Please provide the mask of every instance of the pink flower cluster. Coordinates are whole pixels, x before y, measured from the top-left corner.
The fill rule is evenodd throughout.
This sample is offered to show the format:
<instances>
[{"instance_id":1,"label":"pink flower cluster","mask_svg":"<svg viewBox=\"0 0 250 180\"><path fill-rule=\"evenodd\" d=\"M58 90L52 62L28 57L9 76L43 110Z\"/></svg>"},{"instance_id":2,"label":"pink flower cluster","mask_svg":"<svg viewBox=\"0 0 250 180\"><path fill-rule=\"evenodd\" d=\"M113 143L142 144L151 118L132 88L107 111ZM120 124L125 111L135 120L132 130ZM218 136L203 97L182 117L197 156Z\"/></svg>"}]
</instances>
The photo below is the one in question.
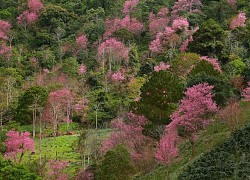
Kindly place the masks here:
<instances>
[{"instance_id":1,"label":"pink flower cluster","mask_svg":"<svg viewBox=\"0 0 250 180\"><path fill-rule=\"evenodd\" d=\"M85 50L87 48L88 40L86 36L85 35L81 35L77 37L76 40L76 44L83 50Z\"/></svg>"},{"instance_id":2,"label":"pink flower cluster","mask_svg":"<svg viewBox=\"0 0 250 180\"><path fill-rule=\"evenodd\" d=\"M110 36L115 32L123 28L127 29L127 30L136 35L140 34L143 30L144 27L142 23L137 20L136 18L132 18L128 15L127 15L121 20L117 18L111 19L107 19L106 22L106 31L103 36L106 38Z\"/></svg>"},{"instance_id":3,"label":"pink flower cluster","mask_svg":"<svg viewBox=\"0 0 250 180\"><path fill-rule=\"evenodd\" d=\"M86 66L83 64L81 64L79 70L78 69L79 73L80 74L86 74L87 70Z\"/></svg>"},{"instance_id":4,"label":"pink flower cluster","mask_svg":"<svg viewBox=\"0 0 250 180\"><path fill-rule=\"evenodd\" d=\"M213 58L210 58L206 56L203 56L199 58L202 58L200 59L207 61L213 65L214 67L214 69L218 70L221 74L222 72L221 67L217 59Z\"/></svg>"},{"instance_id":5,"label":"pink flower cluster","mask_svg":"<svg viewBox=\"0 0 250 180\"><path fill-rule=\"evenodd\" d=\"M152 12L151 12L149 16L149 23L150 21L149 28L150 36L152 37L156 37L154 36L159 32L163 31L168 24L170 20L169 19L167 16L169 11L168 10L167 8L162 8L158 13L156 17Z\"/></svg>"},{"instance_id":6,"label":"pink flower cluster","mask_svg":"<svg viewBox=\"0 0 250 180\"><path fill-rule=\"evenodd\" d=\"M161 138L157 146L155 154L155 158L160 162L166 165L169 165L171 162L172 158L177 157L179 152L178 147L178 139L177 124L176 124L173 122L167 126L166 127L165 133Z\"/></svg>"},{"instance_id":7,"label":"pink flower cluster","mask_svg":"<svg viewBox=\"0 0 250 180\"><path fill-rule=\"evenodd\" d=\"M237 27L241 27L239 26L243 27L247 25L245 23L247 18L246 17L245 13L241 12L237 15L237 16L232 19L231 22L230 27L232 30L236 28Z\"/></svg>"},{"instance_id":8,"label":"pink flower cluster","mask_svg":"<svg viewBox=\"0 0 250 180\"><path fill-rule=\"evenodd\" d=\"M10 46L6 46L6 44L4 43L2 44L0 44L0 55L10 56L9 55L10 51L11 53L12 48Z\"/></svg>"},{"instance_id":9,"label":"pink flower cluster","mask_svg":"<svg viewBox=\"0 0 250 180\"><path fill-rule=\"evenodd\" d=\"M177 30L183 30L181 29L187 30L189 26L189 21L188 23L187 18L177 17L179 18L174 19L173 23L172 24L172 29L176 31Z\"/></svg>"},{"instance_id":10,"label":"pink flower cluster","mask_svg":"<svg viewBox=\"0 0 250 180\"><path fill-rule=\"evenodd\" d=\"M125 81L125 72L122 68L122 70L115 72L111 75L111 80L115 82L121 82Z\"/></svg>"},{"instance_id":11,"label":"pink flower cluster","mask_svg":"<svg viewBox=\"0 0 250 180\"><path fill-rule=\"evenodd\" d=\"M134 7L139 3L139 0L128 0L124 2L123 6L123 10L122 11L124 15L125 15L129 14Z\"/></svg>"},{"instance_id":12,"label":"pink flower cluster","mask_svg":"<svg viewBox=\"0 0 250 180\"><path fill-rule=\"evenodd\" d=\"M155 66L154 69L155 72L159 72L161 70L165 70L170 68L170 65L166 63L162 62L161 61L159 66Z\"/></svg>"},{"instance_id":13,"label":"pink flower cluster","mask_svg":"<svg viewBox=\"0 0 250 180\"><path fill-rule=\"evenodd\" d=\"M248 82L248 86L244 89L242 95L244 99L243 100L247 102L250 102L250 82Z\"/></svg>"},{"instance_id":14,"label":"pink flower cluster","mask_svg":"<svg viewBox=\"0 0 250 180\"><path fill-rule=\"evenodd\" d=\"M129 48L125 47L125 46L122 42L118 41L114 38L109 38L111 39L108 39L104 42L98 47L98 53L99 57L108 56L116 57L116 58L128 60Z\"/></svg>"},{"instance_id":15,"label":"pink flower cluster","mask_svg":"<svg viewBox=\"0 0 250 180\"><path fill-rule=\"evenodd\" d=\"M117 144L122 144L126 146L130 152L133 158L139 158L141 153L140 148L141 147L146 143L148 138L142 134L143 126L147 124L148 120L143 116L138 116L132 113L128 113L126 116L125 121L124 120L119 118L113 121L112 124L112 129L114 129L109 138L109 139L104 140L102 144L102 152L106 152L110 149L114 148Z\"/></svg>"},{"instance_id":16,"label":"pink flower cluster","mask_svg":"<svg viewBox=\"0 0 250 180\"><path fill-rule=\"evenodd\" d=\"M84 110L88 104L89 102L89 100L85 98L82 98L80 101L79 100L75 106L75 110L79 112L80 111Z\"/></svg>"},{"instance_id":17,"label":"pink flower cluster","mask_svg":"<svg viewBox=\"0 0 250 180\"><path fill-rule=\"evenodd\" d=\"M208 114L212 114L218 111L217 105L216 104L213 100L214 94L212 94L212 90L215 86L211 86L207 83L201 83L187 89L185 93L185 97L181 100L181 103L178 109L175 113L173 113L171 117L172 121L177 122L181 127L182 125L191 137L191 139L195 140L197 133L198 129L203 129L205 126L209 124L209 120L206 118Z\"/></svg>"},{"instance_id":18,"label":"pink flower cluster","mask_svg":"<svg viewBox=\"0 0 250 180\"><path fill-rule=\"evenodd\" d=\"M165 133L158 144L155 155L156 159L167 166L171 163L172 158L176 157L178 154L178 149L177 145L179 137L178 134L178 127L183 127L185 136L192 142L196 141L198 137L198 131L204 128L210 122L208 116L217 112L218 110L216 103L212 99L214 95L212 93L213 86L210 86L207 82L202 84L198 84L192 87L188 88L185 93L185 97L181 101L180 105L176 112L171 115L172 120L170 124L166 126L166 130Z\"/></svg>"},{"instance_id":19,"label":"pink flower cluster","mask_svg":"<svg viewBox=\"0 0 250 180\"><path fill-rule=\"evenodd\" d=\"M24 132L20 133L16 131L12 131L12 130L6 133L7 138L4 144L5 144L6 148L6 151L4 155L5 158L8 158L16 160L17 153L18 154L22 154L28 151L36 152L35 151L35 149L34 140L30 138L30 133L28 132Z\"/></svg>"},{"instance_id":20,"label":"pink flower cluster","mask_svg":"<svg viewBox=\"0 0 250 180\"><path fill-rule=\"evenodd\" d=\"M150 45L149 49L153 52L155 53L159 53L163 51L164 50L163 46L166 45L169 39L175 32L171 27L166 27L164 31L163 32L159 32L156 36L156 39L151 42Z\"/></svg>"},{"instance_id":21,"label":"pink flower cluster","mask_svg":"<svg viewBox=\"0 0 250 180\"><path fill-rule=\"evenodd\" d=\"M195 13L200 12L200 10L202 6L202 4L200 0L178 0L178 2L177 0L172 8L172 12L171 13L172 17L177 17L184 12Z\"/></svg>"},{"instance_id":22,"label":"pink flower cluster","mask_svg":"<svg viewBox=\"0 0 250 180\"><path fill-rule=\"evenodd\" d=\"M8 36L7 35L11 27L12 27L10 23L6 21L0 20L0 39L4 40L8 40Z\"/></svg>"},{"instance_id":23,"label":"pink flower cluster","mask_svg":"<svg viewBox=\"0 0 250 180\"><path fill-rule=\"evenodd\" d=\"M41 1L39 0L29 0L28 3L28 10L26 10L17 17L18 23L21 24L28 24L30 25L34 23L38 20L38 15L41 10L43 7L43 5Z\"/></svg>"},{"instance_id":24,"label":"pink flower cluster","mask_svg":"<svg viewBox=\"0 0 250 180\"><path fill-rule=\"evenodd\" d=\"M49 165L50 169L48 175L49 173L50 179L61 180L68 180L68 175L63 172L69 165L69 162L65 161L51 160L50 162L49 160Z\"/></svg>"}]
</instances>

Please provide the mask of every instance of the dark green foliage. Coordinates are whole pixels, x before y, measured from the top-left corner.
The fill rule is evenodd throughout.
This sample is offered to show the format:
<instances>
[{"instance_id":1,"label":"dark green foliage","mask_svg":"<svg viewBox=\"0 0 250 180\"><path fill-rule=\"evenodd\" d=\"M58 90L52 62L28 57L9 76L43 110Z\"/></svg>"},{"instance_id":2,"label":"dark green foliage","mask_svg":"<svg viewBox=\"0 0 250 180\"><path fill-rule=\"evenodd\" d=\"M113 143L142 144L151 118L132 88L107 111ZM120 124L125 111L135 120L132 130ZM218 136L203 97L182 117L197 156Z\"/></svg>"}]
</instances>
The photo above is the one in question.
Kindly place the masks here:
<instances>
[{"instance_id":1,"label":"dark green foliage","mask_svg":"<svg viewBox=\"0 0 250 180\"><path fill-rule=\"evenodd\" d=\"M72 58L65 59L62 64L62 68L60 70L64 73L68 75L70 77L76 77L78 74L79 65L76 60L77 59L70 57Z\"/></svg>"},{"instance_id":2,"label":"dark green foliage","mask_svg":"<svg viewBox=\"0 0 250 180\"><path fill-rule=\"evenodd\" d=\"M193 36L194 41L189 45L189 50L196 53L212 57L215 56L220 57L224 57L224 51L223 53L225 47L224 42L226 37L226 33L219 24L215 21L211 19L209 19L209 20L202 23L199 29Z\"/></svg>"},{"instance_id":3,"label":"dark green foliage","mask_svg":"<svg viewBox=\"0 0 250 180\"><path fill-rule=\"evenodd\" d=\"M142 86L141 91L141 99L139 102L135 102L133 106L136 113L143 115L147 118L153 123L158 124L168 124L170 119L169 117L176 108L179 101L183 96L184 86L179 78L168 71L160 71L158 72L154 72L147 82Z\"/></svg>"},{"instance_id":4,"label":"dark green foliage","mask_svg":"<svg viewBox=\"0 0 250 180\"><path fill-rule=\"evenodd\" d=\"M218 180L221 179L249 179L250 165L250 124L244 128L235 132L230 139L229 139L212 150L206 153L196 160L191 164L187 165L183 172L179 175L178 179L183 180L189 180L214 179Z\"/></svg>"},{"instance_id":5,"label":"dark green foliage","mask_svg":"<svg viewBox=\"0 0 250 180\"><path fill-rule=\"evenodd\" d=\"M32 115L31 111L34 109L42 108L46 102L49 96L48 91L46 88L39 86L33 86L24 92L19 98L18 105L16 111L15 119L19 122L23 124L25 124L31 121L32 117Z\"/></svg>"},{"instance_id":6,"label":"dark green foliage","mask_svg":"<svg viewBox=\"0 0 250 180\"><path fill-rule=\"evenodd\" d=\"M33 173L31 173L28 169L21 165L15 165L11 162L9 161L5 161L0 158L0 180L39 180L43 179L39 177Z\"/></svg>"},{"instance_id":7,"label":"dark green foliage","mask_svg":"<svg viewBox=\"0 0 250 180\"><path fill-rule=\"evenodd\" d=\"M127 149L122 145L118 145L115 149L109 151L105 154L104 158L101 162L99 166L98 179L101 180L127 180L132 179L133 171L134 173L134 168L133 168L130 155Z\"/></svg>"},{"instance_id":8,"label":"dark green foliage","mask_svg":"<svg viewBox=\"0 0 250 180\"><path fill-rule=\"evenodd\" d=\"M210 84L210 85L214 85L213 93L215 94L214 98L213 99L216 103L217 105L222 106L226 105L227 100L229 100L234 94L234 90L230 84L226 81L224 79L208 75L202 73L195 76L190 77L188 80L188 87L192 87L192 86L200 83L204 83L206 82Z\"/></svg>"},{"instance_id":9,"label":"dark green foliage","mask_svg":"<svg viewBox=\"0 0 250 180\"><path fill-rule=\"evenodd\" d=\"M203 8L203 13L206 14L207 18L210 18L214 20L220 24L227 28L229 23L230 23L230 18L235 14L237 14L237 9L231 6L227 1L228 0L213 1L209 0L208 3L208 5ZM238 1L237 4L238 6ZM226 21L227 20L229 21Z\"/></svg>"},{"instance_id":10,"label":"dark green foliage","mask_svg":"<svg viewBox=\"0 0 250 180\"><path fill-rule=\"evenodd\" d=\"M5 148L4 141L5 141L7 137L6 136L6 130L1 130L0 133L0 154L3 154L4 153L6 149Z\"/></svg>"}]
</instances>

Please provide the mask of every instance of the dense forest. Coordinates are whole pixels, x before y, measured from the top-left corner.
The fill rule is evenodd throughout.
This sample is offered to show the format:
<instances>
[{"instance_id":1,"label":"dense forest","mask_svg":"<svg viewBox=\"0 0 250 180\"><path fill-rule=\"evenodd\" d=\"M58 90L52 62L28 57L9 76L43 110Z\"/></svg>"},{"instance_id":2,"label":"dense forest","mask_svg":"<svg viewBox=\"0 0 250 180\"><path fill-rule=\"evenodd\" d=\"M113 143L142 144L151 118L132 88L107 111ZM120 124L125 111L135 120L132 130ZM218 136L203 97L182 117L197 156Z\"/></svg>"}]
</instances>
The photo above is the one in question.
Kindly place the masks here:
<instances>
[{"instance_id":1,"label":"dense forest","mask_svg":"<svg viewBox=\"0 0 250 180\"><path fill-rule=\"evenodd\" d=\"M0 180L33 180L37 179L60 180L127 180L131 179L152 180L178 179L182 180L221 179L250 179L250 19L250 0L69 0L0 0Z\"/></svg>"}]
</instances>

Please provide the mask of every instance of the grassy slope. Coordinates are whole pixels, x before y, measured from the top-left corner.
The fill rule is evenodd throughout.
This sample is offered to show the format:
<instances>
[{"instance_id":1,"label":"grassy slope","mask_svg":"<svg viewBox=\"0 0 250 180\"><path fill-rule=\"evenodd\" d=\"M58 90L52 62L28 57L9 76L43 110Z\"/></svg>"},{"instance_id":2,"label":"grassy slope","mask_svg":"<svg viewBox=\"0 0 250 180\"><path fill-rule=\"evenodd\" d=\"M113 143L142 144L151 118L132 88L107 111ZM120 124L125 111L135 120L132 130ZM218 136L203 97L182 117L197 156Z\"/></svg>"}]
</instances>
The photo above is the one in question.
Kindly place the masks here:
<instances>
[{"instance_id":1,"label":"grassy slope","mask_svg":"<svg viewBox=\"0 0 250 180\"><path fill-rule=\"evenodd\" d=\"M68 136L68 135L56 137L57 138L50 137L42 139L42 160L56 159L61 160L68 161L70 162L70 166L67 170L69 175L72 176L74 175L77 169L81 168L81 160L80 155L79 153L75 151L79 134L75 134L75 135ZM35 160L35 161L39 161L39 139L36 139L35 143L36 147L36 154L28 156L24 156L23 161L23 163L28 163ZM108 135L110 131L110 129L105 129L103 130L99 130L97 131L98 135L98 137L102 139ZM97 135L95 130L92 130L91 134L87 141L91 141L91 137L92 138ZM22 127L24 131L25 130L29 130L24 127Z\"/></svg>"},{"instance_id":2,"label":"grassy slope","mask_svg":"<svg viewBox=\"0 0 250 180\"><path fill-rule=\"evenodd\" d=\"M207 127L209 128L204 131L200 133L199 139L196 144L196 157L193 159L198 158L206 151L210 150L218 144L230 137L231 132L227 124L219 120L216 121ZM180 156L173 162L170 168L170 179L177 179L178 176L187 163L192 163L192 160L190 160L191 154L191 147L189 142L184 142L179 148L180 152ZM157 165L154 169L154 170L145 176L138 179L145 180L165 180L166 178L166 171L164 166ZM240 127L244 125L245 124L250 122L250 106L242 103L240 107L244 110L241 116L241 122L238 127Z\"/></svg>"}]
</instances>

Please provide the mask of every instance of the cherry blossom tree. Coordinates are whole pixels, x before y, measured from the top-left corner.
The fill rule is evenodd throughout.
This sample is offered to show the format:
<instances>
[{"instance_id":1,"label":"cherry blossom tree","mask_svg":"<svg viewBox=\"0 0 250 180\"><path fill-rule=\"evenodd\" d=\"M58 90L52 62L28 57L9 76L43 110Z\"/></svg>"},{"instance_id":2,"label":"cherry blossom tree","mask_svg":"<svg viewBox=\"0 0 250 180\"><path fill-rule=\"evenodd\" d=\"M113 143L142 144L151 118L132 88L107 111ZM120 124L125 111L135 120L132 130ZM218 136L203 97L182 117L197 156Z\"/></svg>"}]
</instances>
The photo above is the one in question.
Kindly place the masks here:
<instances>
[{"instance_id":1,"label":"cherry blossom tree","mask_svg":"<svg viewBox=\"0 0 250 180\"><path fill-rule=\"evenodd\" d=\"M28 132L24 132L20 133L16 131L12 131L7 132L6 137L7 135L7 139L5 141L6 151L4 155L4 157L8 159L13 159L17 164L17 162L20 163L23 157L26 152L35 152L35 149L34 140L30 138L30 133ZM17 161L17 156L19 156L20 154L19 161Z\"/></svg>"},{"instance_id":2,"label":"cherry blossom tree","mask_svg":"<svg viewBox=\"0 0 250 180\"><path fill-rule=\"evenodd\" d=\"M194 13L200 12L200 10L202 6L202 4L200 0L178 0L178 2L177 0L172 8L172 10L171 14L173 18L174 16L174 18L180 16L183 12Z\"/></svg>"},{"instance_id":3,"label":"cherry blossom tree","mask_svg":"<svg viewBox=\"0 0 250 180\"><path fill-rule=\"evenodd\" d=\"M155 154L155 158L161 163L163 163L166 167L167 175L167 179L169 179L169 166L171 163L172 159L178 156L178 148L177 146L178 142L178 138L177 125L178 125L175 120L168 125L166 126L166 130L164 135L161 138L157 146Z\"/></svg>"},{"instance_id":4,"label":"cherry blossom tree","mask_svg":"<svg viewBox=\"0 0 250 180\"><path fill-rule=\"evenodd\" d=\"M174 20L172 24L172 29L176 31L177 30L183 30L181 29L187 30L189 26L189 23L187 19L188 18L178 17L175 19Z\"/></svg>"},{"instance_id":5,"label":"cherry blossom tree","mask_svg":"<svg viewBox=\"0 0 250 180\"><path fill-rule=\"evenodd\" d=\"M85 98L82 98L81 100L77 102L75 106L75 110L78 112L81 112L82 114L82 122L86 122L87 111L88 109L89 100Z\"/></svg>"},{"instance_id":6,"label":"cherry blossom tree","mask_svg":"<svg viewBox=\"0 0 250 180\"><path fill-rule=\"evenodd\" d=\"M122 144L126 146L130 152L131 156L135 159L137 159L141 158L141 155L143 146L147 144L149 139L145 136L142 134L143 128L143 126L147 124L148 120L143 116L138 116L130 112L131 113L128 113L124 119L120 118L117 119L112 122L112 129L114 130L111 134L109 138L103 141L102 146L102 150L104 153L113 148L119 144Z\"/></svg>"},{"instance_id":7,"label":"cherry blossom tree","mask_svg":"<svg viewBox=\"0 0 250 180\"><path fill-rule=\"evenodd\" d=\"M41 10L43 7L43 3L39 0L28 0L27 7L28 5L28 9L24 11L17 17L18 23L24 26L26 31L26 29L27 25L31 25L35 23L38 19L39 14Z\"/></svg>"},{"instance_id":8,"label":"cherry blossom tree","mask_svg":"<svg viewBox=\"0 0 250 180\"><path fill-rule=\"evenodd\" d=\"M63 171L69 166L69 162L65 161L51 160L49 162L49 173L48 171L49 178L47 179L52 180L68 180L68 175Z\"/></svg>"},{"instance_id":9,"label":"cherry blossom tree","mask_svg":"<svg viewBox=\"0 0 250 180\"><path fill-rule=\"evenodd\" d=\"M247 25L245 23L247 18L246 17L245 13L241 12L239 14L231 20L230 29L232 30L236 28L237 27L243 27Z\"/></svg>"},{"instance_id":10,"label":"cherry blossom tree","mask_svg":"<svg viewBox=\"0 0 250 180\"><path fill-rule=\"evenodd\" d=\"M4 40L4 41L8 40L8 34L12 26L11 25L9 22L2 20L0 20L0 39Z\"/></svg>"},{"instance_id":11,"label":"cherry blossom tree","mask_svg":"<svg viewBox=\"0 0 250 180\"><path fill-rule=\"evenodd\" d=\"M151 12L149 16L149 31L151 38L154 38L157 33L163 31L168 24L170 20L167 16L169 11L167 8L161 8L157 15L157 16Z\"/></svg>"},{"instance_id":12,"label":"cherry blossom tree","mask_svg":"<svg viewBox=\"0 0 250 180\"><path fill-rule=\"evenodd\" d=\"M81 35L76 38L76 43L78 47L79 50L84 50L82 51L86 50L88 42L88 40L86 36L85 35Z\"/></svg>"},{"instance_id":13,"label":"cherry blossom tree","mask_svg":"<svg viewBox=\"0 0 250 180\"><path fill-rule=\"evenodd\" d=\"M115 82L121 82L125 81L125 72L122 68L122 70L115 72L111 75L111 80Z\"/></svg>"},{"instance_id":14,"label":"cherry blossom tree","mask_svg":"<svg viewBox=\"0 0 250 180\"><path fill-rule=\"evenodd\" d=\"M43 3L39 0L28 0L28 7L31 12L37 12L41 11L41 10L43 7Z\"/></svg>"},{"instance_id":15,"label":"cherry blossom tree","mask_svg":"<svg viewBox=\"0 0 250 180\"><path fill-rule=\"evenodd\" d=\"M211 115L217 112L218 110L216 103L212 99L214 95L212 92L213 86L211 86L207 83L201 83L203 84L198 84L192 87L188 88L186 92L185 91L185 96L181 101L180 105L177 111L172 114L171 117L172 121L176 123L177 121L179 126L184 128L184 133L185 135L189 140L192 146L192 157L194 157L195 152L195 148L194 143L197 139L199 130L204 129L210 122L210 115Z\"/></svg>"},{"instance_id":16,"label":"cherry blossom tree","mask_svg":"<svg viewBox=\"0 0 250 180\"><path fill-rule=\"evenodd\" d=\"M111 19L107 19L106 22L106 30L103 36L104 38L104 39L109 37L110 36L115 32L118 31L123 28L127 29L127 30L136 35L138 35L142 32L144 27L142 23L135 18L132 18L128 15L127 15L122 19L117 18Z\"/></svg>"},{"instance_id":17,"label":"cherry blossom tree","mask_svg":"<svg viewBox=\"0 0 250 180\"><path fill-rule=\"evenodd\" d=\"M244 89L242 95L244 99L243 100L247 102L250 102L250 82L248 82L248 86Z\"/></svg>"},{"instance_id":18,"label":"cherry blossom tree","mask_svg":"<svg viewBox=\"0 0 250 180\"><path fill-rule=\"evenodd\" d=\"M63 89L50 92L49 100L50 108L51 106L51 111L53 115L53 122L54 134L54 138L57 136L58 132L58 124L60 120L66 120L67 126L67 133L69 129L70 117L73 100L73 96L70 91L70 90L65 88ZM66 112L66 117L64 116L64 112Z\"/></svg>"},{"instance_id":19,"label":"cherry blossom tree","mask_svg":"<svg viewBox=\"0 0 250 180\"><path fill-rule=\"evenodd\" d=\"M139 2L139 0L128 0L124 2L123 6L123 10L122 11L124 15L125 15L129 14L132 10Z\"/></svg>"},{"instance_id":20,"label":"cherry blossom tree","mask_svg":"<svg viewBox=\"0 0 250 180\"><path fill-rule=\"evenodd\" d=\"M129 48L128 48L121 42L113 38L110 38L101 44L98 48L98 54L100 61L101 59L103 73L104 79L104 88L107 93L108 89L108 84L107 75L105 72L106 68L106 64L108 64L109 68L109 71L112 72L112 67L118 65L124 64L126 65L128 64L129 56L128 57L129 52ZM121 61L124 60L124 62Z\"/></svg>"}]
</instances>

